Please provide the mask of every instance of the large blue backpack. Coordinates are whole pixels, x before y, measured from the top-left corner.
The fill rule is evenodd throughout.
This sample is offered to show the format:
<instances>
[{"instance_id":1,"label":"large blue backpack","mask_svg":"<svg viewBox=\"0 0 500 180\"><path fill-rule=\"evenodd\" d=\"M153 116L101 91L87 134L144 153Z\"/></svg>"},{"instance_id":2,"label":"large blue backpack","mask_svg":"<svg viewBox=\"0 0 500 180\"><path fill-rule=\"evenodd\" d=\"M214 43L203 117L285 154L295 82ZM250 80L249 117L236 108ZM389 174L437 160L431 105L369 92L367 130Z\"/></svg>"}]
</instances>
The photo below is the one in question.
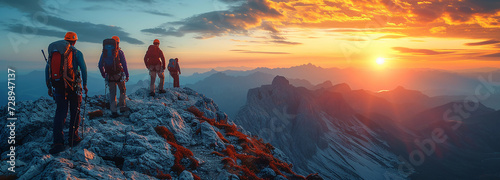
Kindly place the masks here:
<instances>
[{"instance_id":1,"label":"large blue backpack","mask_svg":"<svg viewBox=\"0 0 500 180\"><path fill-rule=\"evenodd\" d=\"M177 60L173 58L169 59L169 62L167 67L168 71L173 72L171 71L175 71L177 70L176 68Z\"/></svg>"},{"instance_id":2,"label":"large blue backpack","mask_svg":"<svg viewBox=\"0 0 500 180\"><path fill-rule=\"evenodd\" d=\"M109 75L114 75L118 74L122 72L122 67L118 54L119 51L117 42L113 39L107 39L103 40L103 50L102 55L104 63L104 68L105 72Z\"/></svg>"}]
</instances>

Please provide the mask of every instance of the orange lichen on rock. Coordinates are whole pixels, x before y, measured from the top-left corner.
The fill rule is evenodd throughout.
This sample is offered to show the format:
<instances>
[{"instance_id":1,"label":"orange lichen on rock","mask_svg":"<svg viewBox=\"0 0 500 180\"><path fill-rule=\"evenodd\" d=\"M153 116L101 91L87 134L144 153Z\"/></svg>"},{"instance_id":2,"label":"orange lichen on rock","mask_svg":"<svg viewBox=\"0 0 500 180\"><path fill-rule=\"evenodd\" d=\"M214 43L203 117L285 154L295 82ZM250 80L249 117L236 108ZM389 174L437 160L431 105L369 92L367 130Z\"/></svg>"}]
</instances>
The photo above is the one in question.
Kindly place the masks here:
<instances>
[{"instance_id":1,"label":"orange lichen on rock","mask_svg":"<svg viewBox=\"0 0 500 180\"><path fill-rule=\"evenodd\" d=\"M181 163L181 159L188 158L191 162L189 168L193 170L197 168L198 168L199 164L197 160L193 158L193 154L192 151L178 144L172 132L167 128L163 126L158 126L154 128L157 134L166 139L172 148L172 152L175 158L174 163L174 164L171 168L171 170L175 172L179 175L183 171L186 169Z\"/></svg>"},{"instance_id":2,"label":"orange lichen on rock","mask_svg":"<svg viewBox=\"0 0 500 180\"><path fill-rule=\"evenodd\" d=\"M172 178L170 174L165 174L160 170L157 169L157 173L156 178L161 179L171 180Z\"/></svg>"},{"instance_id":3,"label":"orange lichen on rock","mask_svg":"<svg viewBox=\"0 0 500 180\"><path fill-rule=\"evenodd\" d=\"M221 140L226 143L228 143L230 142L226 139L225 138L220 132L216 132L216 133Z\"/></svg>"},{"instance_id":4,"label":"orange lichen on rock","mask_svg":"<svg viewBox=\"0 0 500 180\"><path fill-rule=\"evenodd\" d=\"M194 106L192 106L188 108L187 111L192 113L194 115L199 118L203 117L204 113L199 110L199 109Z\"/></svg>"}]
</instances>

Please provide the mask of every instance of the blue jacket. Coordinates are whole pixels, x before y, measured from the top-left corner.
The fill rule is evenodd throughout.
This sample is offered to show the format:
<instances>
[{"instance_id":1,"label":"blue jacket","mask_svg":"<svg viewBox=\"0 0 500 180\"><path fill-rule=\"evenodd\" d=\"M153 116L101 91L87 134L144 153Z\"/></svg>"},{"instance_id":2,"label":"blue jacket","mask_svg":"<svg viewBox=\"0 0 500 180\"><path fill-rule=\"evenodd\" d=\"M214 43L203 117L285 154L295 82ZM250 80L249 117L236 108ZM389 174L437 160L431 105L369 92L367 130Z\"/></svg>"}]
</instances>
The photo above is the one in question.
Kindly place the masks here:
<instances>
[{"instance_id":1,"label":"blue jacket","mask_svg":"<svg viewBox=\"0 0 500 180\"><path fill-rule=\"evenodd\" d=\"M74 57L76 58L76 62L74 59L73 63L73 67L75 71L76 72L81 71L81 73L80 73L82 78L83 84L85 87L87 84L87 71L86 64L84 60L83 53L75 48L74 46L69 47L72 48L73 52L76 52ZM49 75L50 64L48 63L46 64L45 73L45 77L46 83L48 88L51 88L50 83L50 73Z\"/></svg>"},{"instance_id":2,"label":"blue jacket","mask_svg":"<svg viewBox=\"0 0 500 180\"><path fill-rule=\"evenodd\" d=\"M129 73L128 71L126 59L122 50L120 49L118 53L119 59L120 57L120 62L127 78L129 77ZM102 76L105 77L105 72L106 74L104 67L103 54L101 53L100 59L98 65L98 67Z\"/></svg>"}]
</instances>

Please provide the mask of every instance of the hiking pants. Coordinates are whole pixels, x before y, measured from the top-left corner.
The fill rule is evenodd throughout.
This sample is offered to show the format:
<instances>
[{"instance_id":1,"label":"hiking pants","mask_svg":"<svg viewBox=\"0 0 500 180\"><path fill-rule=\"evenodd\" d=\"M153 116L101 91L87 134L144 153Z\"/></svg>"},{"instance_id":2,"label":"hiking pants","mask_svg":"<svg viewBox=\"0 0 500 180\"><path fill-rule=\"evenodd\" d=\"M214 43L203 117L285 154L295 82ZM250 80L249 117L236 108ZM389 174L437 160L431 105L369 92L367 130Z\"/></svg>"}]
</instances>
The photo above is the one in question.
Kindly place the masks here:
<instances>
[{"instance_id":1,"label":"hiking pants","mask_svg":"<svg viewBox=\"0 0 500 180\"><path fill-rule=\"evenodd\" d=\"M164 84L164 71L161 65L153 65L155 66L150 66L149 68L151 80L150 87L150 92L155 92L155 83L156 77L157 75L160 79L159 86L159 90L163 90Z\"/></svg>"},{"instance_id":2,"label":"hiking pants","mask_svg":"<svg viewBox=\"0 0 500 180\"><path fill-rule=\"evenodd\" d=\"M171 72L170 74L174 80L173 81L173 85L174 89L176 87L180 87L179 84L179 74L177 73Z\"/></svg>"},{"instance_id":3,"label":"hiking pants","mask_svg":"<svg viewBox=\"0 0 500 180\"><path fill-rule=\"evenodd\" d=\"M116 87L118 86L120 93L118 104L119 107L125 107L126 105L125 99L126 97L126 89L125 82L121 81L119 82L109 82L110 100L109 99L110 105L110 110L113 112L117 112L117 106L116 97L117 89Z\"/></svg>"},{"instance_id":4,"label":"hiking pants","mask_svg":"<svg viewBox=\"0 0 500 180\"><path fill-rule=\"evenodd\" d=\"M65 99L65 92L64 88L56 88L54 95L55 101L57 106L53 126L53 138L54 144L64 144L64 135L63 128L66 121L67 114L69 105L70 113L69 142L80 137L78 135L78 130L80 122L80 107L82 99L82 96L73 91L68 93Z\"/></svg>"}]
</instances>

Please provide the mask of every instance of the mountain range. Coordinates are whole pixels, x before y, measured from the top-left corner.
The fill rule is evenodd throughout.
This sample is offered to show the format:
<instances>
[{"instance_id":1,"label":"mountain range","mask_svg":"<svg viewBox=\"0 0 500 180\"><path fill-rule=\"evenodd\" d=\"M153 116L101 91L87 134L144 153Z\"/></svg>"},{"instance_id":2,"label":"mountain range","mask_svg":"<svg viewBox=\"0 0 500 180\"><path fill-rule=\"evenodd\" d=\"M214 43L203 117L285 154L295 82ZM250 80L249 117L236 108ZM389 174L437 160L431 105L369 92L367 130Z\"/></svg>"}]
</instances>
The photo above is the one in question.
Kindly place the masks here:
<instances>
[{"instance_id":1,"label":"mountain range","mask_svg":"<svg viewBox=\"0 0 500 180\"><path fill-rule=\"evenodd\" d=\"M471 96L429 96L419 91L399 86L392 90L374 91L354 88L347 83L335 84L328 80L315 86L305 80L289 80L284 77L258 72L240 76L234 76L218 72L190 86L204 90L208 93L198 92L189 88L167 88L167 93L154 97L147 97L149 80L139 80L133 85L128 86L128 105L131 110L117 119L110 118L101 93L91 96L86 110L94 112L101 110L105 115L87 119L81 129L87 138L79 145L56 156L47 155L51 140L51 121L55 107L54 100L44 97L31 101L19 100L17 106L18 117L23 120L16 128L16 140L18 172L14 176L21 179L40 179L47 176L54 179L107 177L111 179L217 179L285 179L431 179L491 179L500 178L497 168L500 163L498 133L500 111L488 107L477 101L471 101ZM217 103L224 101L243 104L242 108L234 108L237 112L235 116L228 116ZM9 153L9 147L5 142L0 148L5 156ZM0 138L6 139L8 128L3 128ZM1 174L7 174L8 164L3 164ZM1 108L2 118L6 119L6 108ZM246 98L234 98L242 95L246 88ZM212 94L220 100L212 100L208 94Z\"/></svg>"},{"instance_id":2,"label":"mountain range","mask_svg":"<svg viewBox=\"0 0 500 180\"><path fill-rule=\"evenodd\" d=\"M248 90L271 82L274 76L280 75L288 78L293 85L314 89L321 88L317 85L348 83L351 88L375 92L382 90L390 90L400 87L419 91L430 97L441 97L443 101L462 100L466 96L475 95L477 87L485 83L497 88L495 92L499 92L500 70L491 68L474 71L468 71L454 72L441 70L425 69L374 70L349 68L344 69L334 68L323 68L310 64L286 68L258 68L251 70L228 70L220 71L212 70L201 73L190 73L189 69L184 70L188 75L182 75L180 79L181 85L192 88L211 97L231 116L235 116L237 112L243 105ZM43 71L35 71L22 75L18 75L16 85L19 100L35 100L41 96L48 97L45 88ZM91 95L103 94L105 89L104 82L97 71L89 71L88 87ZM130 70L131 77L126 87L148 87L149 77L146 70ZM500 109L500 93L492 93L490 97L480 101L483 105L496 109ZM165 87L170 87L169 82L172 82L167 73L165 81ZM0 103L5 104L7 99L0 99ZM6 89L0 89L0 93L6 93ZM136 91L128 91L129 94Z\"/></svg>"},{"instance_id":3,"label":"mountain range","mask_svg":"<svg viewBox=\"0 0 500 180\"><path fill-rule=\"evenodd\" d=\"M465 101L448 101L442 98L428 97L420 92L399 87L393 90L375 93L364 90L352 90L348 84L341 84L329 86L327 82L316 90L292 86L285 77L276 76L271 85L266 85L249 90L247 103L237 114L235 122L251 133L259 136L279 148L290 157L295 169L300 173L314 169L327 179L499 179L500 175L496 169L500 163L497 130L499 126L498 116L500 112L487 107L478 102L472 104Z\"/></svg>"}]
</instances>

